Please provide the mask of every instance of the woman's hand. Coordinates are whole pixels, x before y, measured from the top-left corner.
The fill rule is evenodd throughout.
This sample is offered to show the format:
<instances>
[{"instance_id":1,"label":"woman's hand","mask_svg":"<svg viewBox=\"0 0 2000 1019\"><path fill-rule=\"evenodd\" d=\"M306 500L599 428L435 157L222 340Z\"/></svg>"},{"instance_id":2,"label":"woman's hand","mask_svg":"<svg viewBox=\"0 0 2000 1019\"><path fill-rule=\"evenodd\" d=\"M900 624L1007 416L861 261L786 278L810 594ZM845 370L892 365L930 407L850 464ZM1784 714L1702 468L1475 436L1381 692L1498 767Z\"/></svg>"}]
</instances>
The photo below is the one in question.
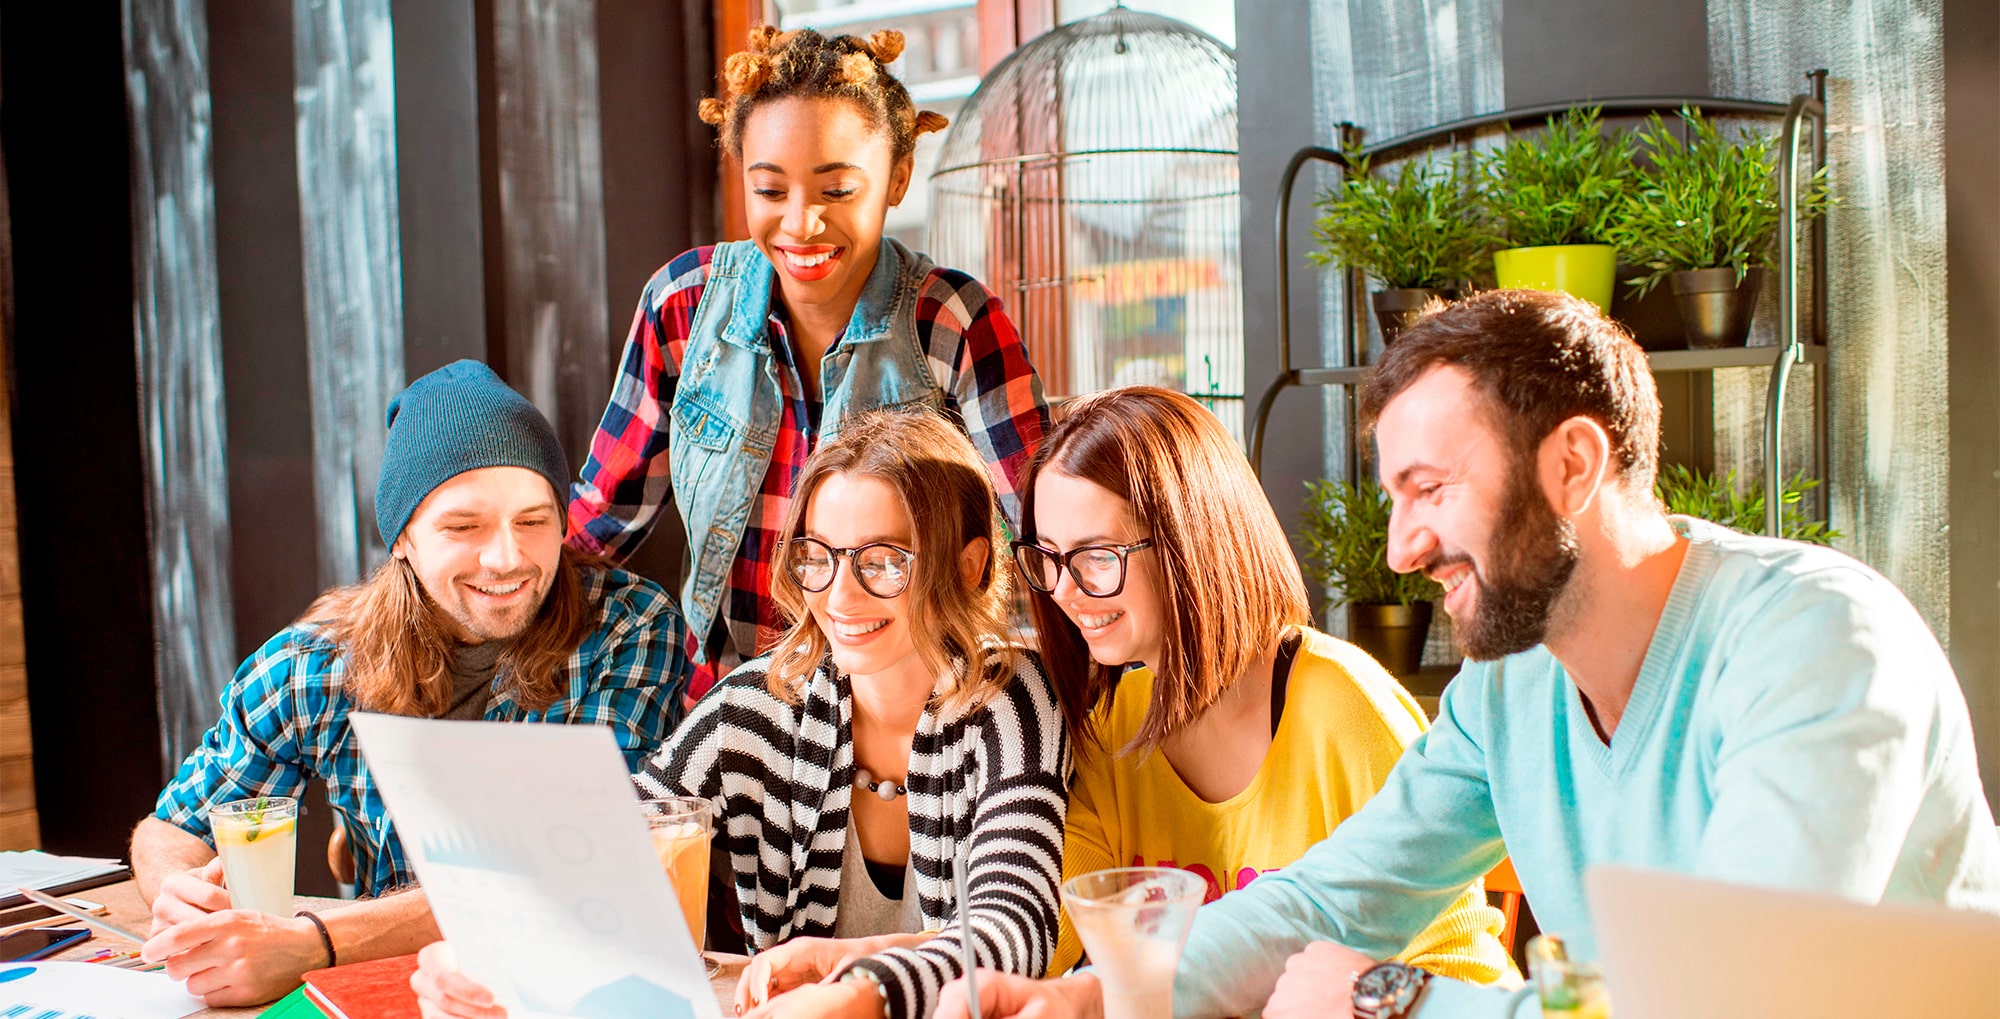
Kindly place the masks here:
<instances>
[{"instance_id":1,"label":"woman's hand","mask_svg":"<svg viewBox=\"0 0 2000 1019\"><path fill-rule=\"evenodd\" d=\"M738 983L735 999L737 1015L744 1015L795 988L828 980L841 972L854 961L897 947L912 947L928 939L928 934L904 934L851 939L797 938L755 955L746 967Z\"/></svg>"},{"instance_id":2,"label":"woman's hand","mask_svg":"<svg viewBox=\"0 0 2000 1019\"><path fill-rule=\"evenodd\" d=\"M840 981L807 984L775 996L759 1007L744 1014L744 1019L884 1019L886 1012L881 994L874 983L863 981Z\"/></svg>"},{"instance_id":3,"label":"woman's hand","mask_svg":"<svg viewBox=\"0 0 2000 1019\"><path fill-rule=\"evenodd\" d=\"M460 973L456 958L448 942L438 940L418 952L419 966L409 982L418 995L422 1019L506 1019L506 1010L495 1002L489 990Z\"/></svg>"},{"instance_id":4,"label":"woman's hand","mask_svg":"<svg viewBox=\"0 0 2000 1019\"><path fill-rule=\"evenodd\" d=\"M980 968L977 983L981 1016L987 1019L1103 1019L1102 987L1096 976L1088 972L1054 979L1042 980ZM933 1019L970 1019L964 977L960 977L946 984L940 991Z\"/></svg>"}]
</instances>

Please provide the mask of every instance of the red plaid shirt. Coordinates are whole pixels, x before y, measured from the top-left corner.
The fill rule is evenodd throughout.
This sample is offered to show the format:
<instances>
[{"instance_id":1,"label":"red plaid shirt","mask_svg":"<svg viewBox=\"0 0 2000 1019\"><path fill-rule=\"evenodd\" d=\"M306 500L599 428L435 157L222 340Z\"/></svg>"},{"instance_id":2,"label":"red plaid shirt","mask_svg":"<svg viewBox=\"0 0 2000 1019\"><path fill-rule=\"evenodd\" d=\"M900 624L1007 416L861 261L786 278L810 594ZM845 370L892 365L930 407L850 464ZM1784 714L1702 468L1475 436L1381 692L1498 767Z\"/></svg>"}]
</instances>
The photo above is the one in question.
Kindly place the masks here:
<instances>
[{"instance_id":1,"label":"red plaid shirt","mask_svg":"<svg viewBox=\"0 0 2000 1019\"><path fill-rule=\"evenodd\" d=\"M713 248L701 246L676 257L652 277L644 292L625 347L619 377L569 505L568 542L581 549L622 559L646 537L672 494L668 452L671 407L694 317L704 290ZM965 273L938 267L925 282L916 311L918 339L933 374L992 473L1006 519L1017 526L1020 516L1017 483L1051 424L1040 382L1019 336L995 295ZM806 397L780 310L774 306L768 333L776 359L783 409L774 450L732 568L715 633L688 634L690 659L697 662L687 688L690 704L713 685L727 652L746 660L770 649L787 624L770 596L777 535L801 470L817 440L819 408ZM698 641L705 641L707 654L694 654Z\"/></svg>"}]
</instances>

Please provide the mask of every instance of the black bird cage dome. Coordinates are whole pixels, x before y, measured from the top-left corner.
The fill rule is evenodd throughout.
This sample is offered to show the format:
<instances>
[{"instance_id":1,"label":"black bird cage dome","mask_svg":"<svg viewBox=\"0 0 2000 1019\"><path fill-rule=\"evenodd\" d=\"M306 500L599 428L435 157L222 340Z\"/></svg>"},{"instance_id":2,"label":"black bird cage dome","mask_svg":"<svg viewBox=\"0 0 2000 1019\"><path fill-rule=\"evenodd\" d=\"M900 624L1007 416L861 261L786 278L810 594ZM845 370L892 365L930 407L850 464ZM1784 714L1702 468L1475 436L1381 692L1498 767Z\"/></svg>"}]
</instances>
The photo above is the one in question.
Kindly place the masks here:
<instances>
[{"instance_id":1,"label":"black bird cage dome","mask_svg":"<svg viewBox=\"0 0 2000 1019\"><path fill-rule=\"evenodd\" d=\"M1135 382L1169 386L1205 399L1234 433L1241 431L1243 379L1236 62L1231 48L1184 22L1118 7L1047 33L1016 50L989 73L950 129L933 175L929 248L939 263L964 269L995 288L1014 317L1051 396L1072 396Z\"/></svg>"}]
</instances>

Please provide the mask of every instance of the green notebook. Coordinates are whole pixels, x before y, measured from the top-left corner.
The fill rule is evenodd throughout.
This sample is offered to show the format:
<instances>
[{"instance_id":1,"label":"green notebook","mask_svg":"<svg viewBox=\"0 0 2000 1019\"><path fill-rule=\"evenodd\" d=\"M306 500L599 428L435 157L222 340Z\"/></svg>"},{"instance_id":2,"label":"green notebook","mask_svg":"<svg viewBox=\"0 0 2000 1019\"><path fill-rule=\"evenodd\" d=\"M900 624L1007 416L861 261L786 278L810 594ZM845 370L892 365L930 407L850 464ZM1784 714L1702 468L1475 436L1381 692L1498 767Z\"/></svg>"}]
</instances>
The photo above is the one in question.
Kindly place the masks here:
<instances>
[{"instance_id":1,"label":"green notebook","mask_svg":"<svg viewBox=\"0 0 2000 1019\"><path fill-rule=\"evenodd\" d=\"M325 1019L324 1015L307 995L305 987L301 986L272 1005L259 1015L264 1019Z\"/></svg>"}]
</instances>

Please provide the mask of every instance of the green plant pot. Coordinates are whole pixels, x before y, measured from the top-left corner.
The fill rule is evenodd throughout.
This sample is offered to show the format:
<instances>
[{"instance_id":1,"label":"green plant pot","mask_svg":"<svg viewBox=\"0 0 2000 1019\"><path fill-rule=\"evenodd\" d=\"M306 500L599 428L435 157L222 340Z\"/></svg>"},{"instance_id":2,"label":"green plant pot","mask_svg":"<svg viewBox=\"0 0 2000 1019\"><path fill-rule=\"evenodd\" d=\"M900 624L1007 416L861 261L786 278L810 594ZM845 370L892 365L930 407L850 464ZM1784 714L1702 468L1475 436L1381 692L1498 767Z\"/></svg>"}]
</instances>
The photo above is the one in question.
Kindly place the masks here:
<instances>
[{"instance_id":1,"label":"green plant pot","mask_svg":"<svg viewBox=\"0 0 2000 1019\"><path fill-rule=\"evenodd\" d=\"M1507 249L1495 252L1494 261L1497 284L1501 289L1521 289L1564 292L1591 302L1602 312L1611 306L1616 273L1616 248L1607 244L1561 245Z\"/></svg>"},{"instance_id":2,"label":"green plant pot","mask_svg":"<svg viewBox=\"0 0 2000 1019\"><path fill-rule=\"evenodd\" d=\"M1420 668L1433 614L1433 605L1427 601L1408 605L1348 605L1350 642L1366 651L1390 673L1399 676L1414 675Z\"/></svg>"},{"instance_id":3,"label":"green plant pot","mask_svg":"<svg viewBox=\"0 0 2000 1019\"><path fill-rule=\"evenodd\" d=\"M1458 289L1438 288L1400 288L1374 291L1370 296L1384 346L1391 344L1403 329L1414 323L1431 300L1437 298L1449 302L1458 300L1461 295Z\"/></svg>"},{"instance_id":4,"label":"green plant pot","mask_svg":"<svg viewBox=\"0 0 2000 1019\"><path fill-rule=\"evenodd\" d=\"M1732 268L1716 268L1678 271L1671 274L1670 283L1678 304L1684 331L1690 347L1701 349L1744 346L1753 320L1757 297L1764 274L1762 267L1751 267L1739 283Z\"/></svg>"}]
</instances>

